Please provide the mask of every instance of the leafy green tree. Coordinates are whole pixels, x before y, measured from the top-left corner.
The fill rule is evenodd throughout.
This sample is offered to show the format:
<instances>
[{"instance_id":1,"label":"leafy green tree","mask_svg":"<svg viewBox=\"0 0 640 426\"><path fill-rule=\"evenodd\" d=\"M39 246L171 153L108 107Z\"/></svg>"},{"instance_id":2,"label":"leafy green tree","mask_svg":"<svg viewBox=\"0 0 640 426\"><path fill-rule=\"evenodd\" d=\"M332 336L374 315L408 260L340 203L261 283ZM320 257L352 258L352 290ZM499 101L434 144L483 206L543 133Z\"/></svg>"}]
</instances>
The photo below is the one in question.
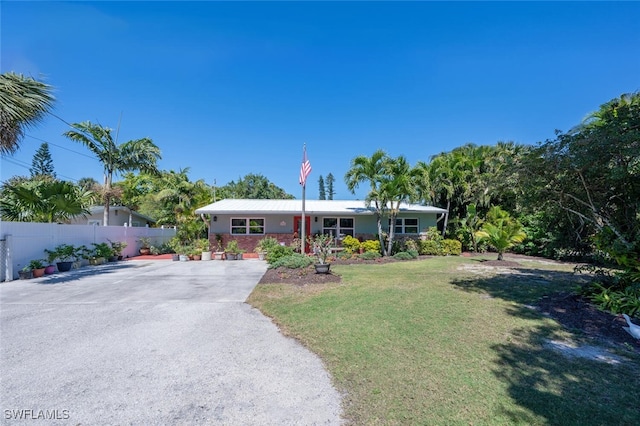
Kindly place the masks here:
<instances>
[{"instance_id":1,"label":"leafy green tree","mask_svg":"<svg viewBox=\"0 0 640 426\"><path fill-rule=\"evenodd\" d=\"M36 153L32 159L32 166L30 170L31 177L44 176L54 179L56 178L53 163L49 149L47 142L42 143Z\"/></svg>"},{"instance_id":2,"label":"leafy green tree","mask_svg":"<svg viewBox=\"0 0 640 426\"><path fill-rule=\"evenodd\" d=\"M511 217L509 213L503 210L498 206L494 206L489 211L481 230L476 232L476 238L480 241L485 241L498 252L498 260L503 260L503 253L514 245L522 242L526 238L526 234L523 230L522 225L516 220Z\"/></svg>"},{"instance_id":3,"label":"leafy green tree","mask_svg":"<svg viewBox=\"0 0 640 426\"><path fill-rule=\"evenodd\" d=\"M98 185L99 185L98 181L91 177L84 177L80 179L79 179L77 185L81 188L86 191L91 191L89 190L95 191Z\"/></svg>"},{"instance_id":4,"label":"leafy green tree","mask_svg":"<svg viewBox=\"0 0 640 426\"><path fill-rule=\"evenodd\" d=\"M244 198L251 199L294 199L294 196L286 193L282 188L278 187L261 174L247 174L237 182L231 181L221 189L227 193L228 197L240 199Z\"/></svg>"},{"instance_id":5,"label":"leafy green tree","mask_svg":"<svg viewBox=\"0 0 640 426\"><path fill-rule=\"evenodd\" d=\"M326 200L326 194L325 183L322 175L320 175L318 180L319 188L319 200Z\"/></svg>"},{"instance_id":6,"label":"leafy green tree","mask_svg":"<svg viewBox=\"0 0 640 426\"><path fill-rule=\"evenodd\" d=\"M108 225L110 201L113 195L111 191L113 175L117 173L131 171L140 171L150 173L158 173L156 165L161 156L159 148L148 138L133 140L117 145L111 134L112 130L106 127L86 121L86 122L72 124L73 130L65 132L64 136L85 146L96 155L103 166L104 177L103 192L104 214L104 226Z\"/></svg>"},{"instance_id":7,"label":"leafy green tree","mask_svg":"<svg viewBox=\"0 0 640 426\"><path fill-rule=\"evenodd\" d=\"M24 135L25 128L33 126L40 122L52 107L54 100L52 87L35 79L11 72L0 74L0 153L12 154L17 150Z\"/></svg>"},{"instance_id":8,"label":"leafy green tree","mask_svg":"<svg viewBox=\"0 0 640 426\"><path fill-rule=\"evenodd\" d=\"M566 221L567 226L572 226L571 232L580 234L581 240L596 234L601 237L599 243L602 249L608 247L614 251L619 251L616 246L624 248L640 257L640 178L640 93L623 95L602 105L599 110L591 114L583 123L566 133L558 133L556 139L547 141L532 150L523 166L528 172L524 177L528 186L536 189L535 198L532 202L538 211L564 211L572 216L572 222Z\"/></svg>"},{"instance_id":9,"label":"leafy green tree","mask_svg":"<svg viewBox=\"0 0 640 426\"><path fill-rule=\"evenodd\" d=\"M333 200L335 194L334 185L335 179L331 172L326 176L327 198L329 200Z\"/></svg>"},{"instance_id":10,"label":"leafy green tree","mask_svg":"<svg viewBox=\"0 0 640 426\"><path fill-rule=\"evenodd\" d=\"M84 190L69 182L38 178L29 179L17 178L9 181L3 185L0 197L0 211L3 220L27 222L65 222L75 216L90 214L88 209L95 199L95 194Z\"/></svg>"}]
</instances>

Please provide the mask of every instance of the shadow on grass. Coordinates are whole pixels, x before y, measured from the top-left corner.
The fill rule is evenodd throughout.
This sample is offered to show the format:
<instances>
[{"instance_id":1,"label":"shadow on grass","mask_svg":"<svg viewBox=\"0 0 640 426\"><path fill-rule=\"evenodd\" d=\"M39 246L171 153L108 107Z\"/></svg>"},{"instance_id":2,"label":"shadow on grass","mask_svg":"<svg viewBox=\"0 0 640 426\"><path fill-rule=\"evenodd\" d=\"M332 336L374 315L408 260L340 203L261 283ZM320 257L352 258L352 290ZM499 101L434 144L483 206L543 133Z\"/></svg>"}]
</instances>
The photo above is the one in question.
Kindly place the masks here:
<instances>
[{"instance_id":1,"label":"shadow on grass","mask_svg":"<svg viewBox=\"0 0 640 426\"><path fill-rule=\"evenodd\" d=\"M512 330L512 340L491 346L497 355L493 372L499 380L506 384L510 397L522 410L514 410L504 407L503 414L515 424L581 425L640 425L640 365L638 356L628 353L628 358L605 352L605 356L590 356L563 343L554 346L554 342L564 342L567 335L562 326L540 321L543 317L542 313L527 306L546 296L572 292L577 286L586 283L588 279L568 272L521 268L507 270L498 270L498 275L482 275L455 279L451 282L456 288L469 292L488 295L517 304L507 308L508 315L532 321L532 327ZM579 334L571 337L580 344L585 345L592 341ZM599 350L604 348L578 345L578 349L594 348Z\"/></svg>"},{"instance_id":2,"label":"shadow on grass","mask_svg":"<svg viewBox=\"0 0 640 426\"><path fill-rule=\"evenodd\" d=\"M533 303L541 297L552 293L574 291L578 286L586 284L589 280L584 276L577 275L571 272L521 268L505 269L498 270L498 275L483 275L481 270L478 276L453 279L451 283L456 287L465 291L486 294L505 300L521 303ZM487 268L486 273L492 273L491 269ZM479 264L478 268L485 268Z\"/></svg>"},{"instance_id":3,"label":"shadow on grass","mask_svg":"<svg viewBox=\"0 0 640 426\"><path fill-rule=\"evenodd\" d=\"M561 340L558 334L559 328L551 326L541 326L534 329L522 329L513 331L519 343L504 343L491 346L498 356L493 371L496 377L506 385L512 400L526 411L504 409L503 414L511 419L514 424L540 424L540 418L545 418L544 425L640 425L640 373L637 359L627 359L623 357L590 358L582 356L580 352L551 349L546 343L555 339ZM522 312L513 312L514 315L526 317L535 314L530 309L520 308Z\"/></svg>"},{"instance_id":4,"label":"shadow on grass","mask_svg":"<svg viewBox=\"0 0 640 426\"><path fill-rule=\"evenodd\" d=\"M129 262L118 262L116 263L111 263L95 266L85 266L78 269L73 269L67 272L58 272L52 275L42 277L38 279L37 285L52 285L66 283L79 280L91 276L108 274L125 269L135 268L136 266Z\"/></svg>"}]
</instances>

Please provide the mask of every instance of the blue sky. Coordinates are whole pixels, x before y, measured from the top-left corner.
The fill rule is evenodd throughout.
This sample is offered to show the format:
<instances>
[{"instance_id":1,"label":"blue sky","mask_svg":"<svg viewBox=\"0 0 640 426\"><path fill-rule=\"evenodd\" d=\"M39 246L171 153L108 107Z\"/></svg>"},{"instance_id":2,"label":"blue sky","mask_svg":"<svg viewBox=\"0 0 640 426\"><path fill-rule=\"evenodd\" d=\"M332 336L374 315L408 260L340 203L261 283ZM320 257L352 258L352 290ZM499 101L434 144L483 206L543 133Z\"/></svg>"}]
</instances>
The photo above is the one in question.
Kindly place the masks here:
<instances>
[{"instance_id":1,"label":"blue sky","mask_svg":"<svg viewBox=\"0 0 640 426\"><path fill-rule=\"evenodd\" d=\"M342 181L352 158L383 149L393 156L405 155L411 164L467 143L494 144L500 140L531 144L554 137L555 129L566 131L603 103L619 95L640 90L640 3L632 2L220 2L16 2L1 2L1 72L14 71L42 79L56 88L55 114L70 123L88 120L116 129L121 118L119 142L149 136L161 149L163 158L158 166L164 170L190 169L189 178L222 185L250 173L259 173L298 198L302 197L298 177L304 142L313 170L307 185L307 199L318 197L317 178L332 173L336 178L336 199L363 198L364 189L352 196ZM27 174L33 155L43 141L49 142L56 173L67 180L89 177L102 181L102 167L84 147L61 136L68 126L51 116L36 128L29 129L18 153L1 161L1 179Z\"/></svg>"}]
</instances>

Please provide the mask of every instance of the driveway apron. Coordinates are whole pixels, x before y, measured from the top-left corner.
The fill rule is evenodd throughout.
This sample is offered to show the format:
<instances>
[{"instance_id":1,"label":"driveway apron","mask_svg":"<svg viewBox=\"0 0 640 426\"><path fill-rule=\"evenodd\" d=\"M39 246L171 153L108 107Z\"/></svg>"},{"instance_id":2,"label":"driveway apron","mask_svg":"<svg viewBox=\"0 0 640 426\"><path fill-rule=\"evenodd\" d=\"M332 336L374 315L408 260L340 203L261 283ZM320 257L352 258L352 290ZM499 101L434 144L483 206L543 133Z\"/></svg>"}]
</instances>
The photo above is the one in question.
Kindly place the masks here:
<instances>
[{"instance_id":1,"label":"driveway apron","mask_svg":"<svg viewBox=\"0 0 640 426\"><path fill-rule=\"evenodd\" d=\"M2 424L33 424L32 419L46 420L46 424L124 424L147 425L192 424L257 425L340 424L340 397L318 357L293 340L283 336L270 320L244 302L265 271L266 263L258 260L237 261L130 261L85 268L31 280L0 283L0 399Z\"/></svg>"}]
</instances>

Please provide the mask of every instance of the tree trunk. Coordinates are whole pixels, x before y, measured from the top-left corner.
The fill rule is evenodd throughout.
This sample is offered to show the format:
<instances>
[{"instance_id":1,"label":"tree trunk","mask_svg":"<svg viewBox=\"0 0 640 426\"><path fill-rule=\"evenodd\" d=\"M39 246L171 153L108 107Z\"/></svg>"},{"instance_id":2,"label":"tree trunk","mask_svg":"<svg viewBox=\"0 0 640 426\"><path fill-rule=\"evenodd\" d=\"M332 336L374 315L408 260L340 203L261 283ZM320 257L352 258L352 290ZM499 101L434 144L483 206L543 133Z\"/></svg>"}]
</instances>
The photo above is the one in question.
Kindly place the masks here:
<instances>
[{"instance_id":1,"label":"tree trunk","mask_svg":"<svg viewBox=\"0 0 640 426\"><path fill-rule=\"evenodd\" d=\"M377 213L376 212L376 217L378 232L378 236L381 247L382 256L386 256L386 248L384 242L383 234L382 230L381 215Z\"/></svg>"},{"instance_id":2,"label":"tree trunk","mask_svg":"<svg viewBox=\"0 0 640 426\"><path fill-rule=\"evenodd\" d=\"M448 218L450 207L450 205L451 203L449 198L447 201L447 213L445 213L445 218L442 232L442 236L444 239L446 231L448 223Z\"/></svg>"},{"instance_id":3,"label":"tree trunk","mask_svg":"<svg viewBox=\"0 0 640 426\"><path fill-rule=\"evenodd\" d=\"M504 253L500 252L499 251L497 260L501 261L502 259L503 261L503 254Z\"/></svg>"},{"instance_id":4,"label":"tree trunk","mask_svg":"<svg viewBox=\"0 0 640 426\"><path fill-rule=\"evenodd\" d=\"M104 184L105 182L104 188L105 192L104 197L103 223L103 226L108 226L109 220L109 215L110 193L110 180L108 177L107 173L105 173L104 178Z\"/></svg>"}]
</instances>

